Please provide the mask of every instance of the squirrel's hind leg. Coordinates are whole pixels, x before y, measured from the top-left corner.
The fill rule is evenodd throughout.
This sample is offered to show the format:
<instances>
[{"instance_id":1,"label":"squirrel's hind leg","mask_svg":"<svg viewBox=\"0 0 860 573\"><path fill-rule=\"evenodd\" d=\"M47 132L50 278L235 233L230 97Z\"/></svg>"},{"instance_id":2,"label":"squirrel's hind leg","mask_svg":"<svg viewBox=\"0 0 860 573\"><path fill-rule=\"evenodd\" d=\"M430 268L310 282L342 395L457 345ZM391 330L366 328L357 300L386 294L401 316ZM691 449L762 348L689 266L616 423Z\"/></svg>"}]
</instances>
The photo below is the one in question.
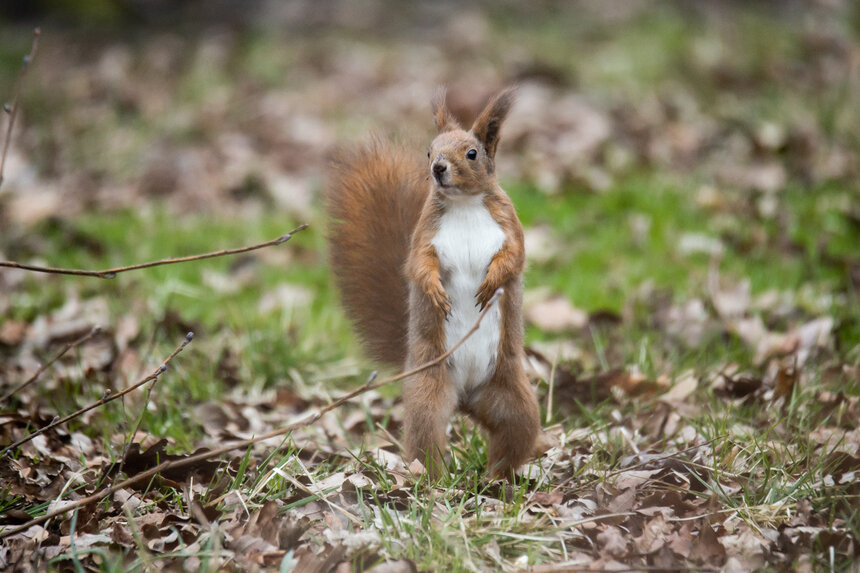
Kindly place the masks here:
<instances>
[{"instance_id":1,"label":"squirrel's hind leg","mask_svg":"<svg viewBox=\"0 0 860 573\"><path fill-rule=\"evenodd\" d=\"M447 448L447 427L456 407L456 394L449 381L447 368L444 364L432 367L412 376L404 382L403 388L404 410L404 424L403 443L406 462L410 462L416 458L424 464L432 478L442 474L444 467L444 454Z\"/></svg>"},{"instance_id":2,"label":"squirrel's hind leg","mask_svg":"<svg viewBox=\"0 0 860 573\"><path fill-rule=\"evenodd\" d=\"M470 404L469 411L488 431L489 439L488 470L493 478L512 478L515 470L530 459L534 455L536 441L541 433L539 409L536 396L519 361L517 356L499 356L496 369L491 379Z\"/></svg>"},{"instance_id":3,"label":"squirrel's hind leg","mask_svg":"<svg viewBox=\"0 0 860 573\"><path fill-rule=\"evenodd\" d=\"M457 405L456 391L451 384L447 365L443 362L408 377L403 384L404 421L403 426L403 439L404 457L408 464L416 458L424 464L430 476L435 477L442 475L444 468L443 459L447 449L447 427ZM445 352L445 315L436 309L427 295L414 282L410 287L409 354L405 368L412 368L436 359Z\"/></svg>"}]
</instances>

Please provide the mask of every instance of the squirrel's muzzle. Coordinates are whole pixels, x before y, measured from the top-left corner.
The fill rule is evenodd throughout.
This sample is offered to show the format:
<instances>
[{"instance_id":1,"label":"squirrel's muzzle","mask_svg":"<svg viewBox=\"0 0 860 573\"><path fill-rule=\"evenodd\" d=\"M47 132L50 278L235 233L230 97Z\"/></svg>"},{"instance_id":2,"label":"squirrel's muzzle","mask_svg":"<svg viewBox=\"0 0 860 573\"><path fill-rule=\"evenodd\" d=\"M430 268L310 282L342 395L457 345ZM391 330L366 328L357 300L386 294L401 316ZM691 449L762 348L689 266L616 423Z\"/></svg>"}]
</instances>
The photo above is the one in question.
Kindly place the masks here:
<instances>
[{"instance_id":1,"label":"squirrel's muzzle","mask_svg":"<svg viewBox=\"0 0 860 573\"><path fill-rule=\"evenodd\" d=\"M445 184L443 180L448 170L448 166L447 162L443 161L437 161L432 164L432 171L433 175L437 182L441 185Z\"/></svg>"}]
</instances>

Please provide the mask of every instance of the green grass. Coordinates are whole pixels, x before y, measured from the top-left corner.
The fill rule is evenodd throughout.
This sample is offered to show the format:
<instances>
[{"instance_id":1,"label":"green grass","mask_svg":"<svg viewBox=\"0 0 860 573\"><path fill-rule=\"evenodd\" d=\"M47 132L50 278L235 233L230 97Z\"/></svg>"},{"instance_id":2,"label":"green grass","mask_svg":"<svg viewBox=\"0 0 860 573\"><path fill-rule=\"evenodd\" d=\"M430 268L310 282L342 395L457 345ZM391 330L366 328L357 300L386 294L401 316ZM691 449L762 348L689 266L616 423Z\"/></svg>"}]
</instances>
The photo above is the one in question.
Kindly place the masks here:
<instances>
[{"instance_id":1,"label":"green grass","mask_svg":"<svg viewBox=\"0 0 860 573\"><path fill-rule=\"evenodd\" d=\"M630 175L606 193L596 195L584 190L549 196L541 194L528 186L509 185L508 190L525 225L549 224L559 242L558 260L542 265L532 264L526 277L527 284L546 286L565 294L578 306L592 311L603 308L618 311L629 299L632 291L647 280L662 288L671 288L679 299L701 296L706 285L710 255L697 253L684 255L677 248L680 238L690 234L701 234L716 240L725 237L725 250L720 260L721 272L729 277L748 278L754 294L772 288L796 291L808 284L814 288L833 289L848 279L843 268L820 263L824 255L834 258L851 254L860 237L860 233L835 206L848 200L851 191L832 187L817 189L789 188L785 200L789 222L788 235L805 253L799 256L782 253L776 243L782 231L775 222L736 212L727 229L724 219L696 205L691 199L695 189L681 187L654 174ZM636 236L630 222L633 216L643 217L648 225L643 237ZM764 237L764 244L754 245L747 253L739 250L745 246L745 237L757 232ZM825 250L818 250L822 240L826 241Z\"/></svg>"},{"instance_id":2,"label":"green grass","mask_svg":"<svg viewBox=\"0 0 860 573\"><path fill-rule=\"evenodd\" d=\"M237 259L224 258L154 268L144 272L121 274L111 280L39 275L28 276L26 285L12 296L10 318L30 320L63 305L70 288L78 290L80 298L105 297L112 317L122 318L130 311L154 318L140 321L139 345L148 352L149 368L140 377L152 370L184 337L184 327L196 330L196 339L158 383L156 398L158 410L145 412L142 426L157 435L175 439L180 449L191 448L200 431L184 414L201 401L216 399L224 392L223 383L215 376L216 358L227 348L237 354L239 371L254 387L271 387L285 384L289 370L312 380L321 366L342 360L355 345L337 305L323 261L321 234L315 230L296 234L290 242L273 248L308 253L311 265L288 260L283 266L258 263L250 256L245 263L253 266L252 278L235 292L219 292L204 282L204 273L222 274L228 283ZM123 212L106 216L85 216L75 221L71 230L47 223L39 232L43 238L58 245L67 242L70 234L86 244L99 245L100 255L72 246L51 251L50 266L97 269L229 248L276 238L297 225L275 215L249 222L174 217L162 212L139 213ZM306 288L313 296L309 306L259 312L260 297L285 283ZM84 404L99 397L103 388L70 384L53 398L58 411L68 411L74 403ZM105 431L129 414L115 402L106 409ZM179 317L181 324L174 324L170 316Z\"/></svg>"},{"instance_id":3,"label":"green grass","mask_svg":"<svg viewBox=\"0 0 860 573\"><path fill-rule=\"evenodd\" d=\"M204 271L231 275L238 261L226 258L158 268L122 275L108 281L62 277L27 277L32 285L13 294L12 316L29 320L61 305L71 287L83 298L107 296L112 316L120 317L133 308L154 318L141 323L140 348L148 348L152 367L182 339L182 328L160 320L171 311L199 331L194 343L174 362L152 393L153 407L142 413L141 429L172 440L174 451L191 451L203 433L187 413L200 403L221 398L226 388L217 376L215 359L226 347L235 352L241 377L258 389L294 385L297 378L311 382L327 366L361 354L337 305L325 261L321 230L318 224L277 249L297 253L283 266L248 256L254 277L235 292L220 293L203 280ZM529 286L546 285L590 311L609 309L620 312L645 280L670 291L676 300L705 295L709 257L678 255L674 250L680 235L691 232L720 235L709 214L685 201L685 191L650 174L630 177L603 195L574 191L547 197L524 185L509 186L525 225L549 224L563 246L556 261L532 265L526 278ZM522 518L529 482L515 486L498 511L481 511L481 496L495 496L483 478L485 442L473 426L459 424L452 436L452 472L433 485L429 501L423 481L411 488L407 510L385 500L394 489L382 468L360 454L353 463L316 464L311 471L317 481L336 471L362 471L378 477L381 490L358 494L366 511L358 517L364 530L377 532L380 554L413 559L421 569L463 571L504 561L539 565L561 559L560 539L577 544L570 531L556 531L549 523ZM825 510L834 500L821 481L828 470L806 438L818 422L815 396L821 382L792 395L776 420L764 418L758 404L734 404L708 397L708 390L699 390L707 405L698 416L685 419L707 439L724 436L714 444L716 467L750 476L741 490L729 492L707 484L703 495L715 495L723 511L736 510L739 517L759 527L773 524L800 499L810 498L815 509ZM63 228L47 225L39 232L49 247L43 256L53 266L101 268L252 243L276 237L296 224L271 214L253 222L176 217L158 209L149 212L83 216ZM730 361L752 368L751 350L737 340L711 339L693 350L670 345L647 325L647 307L634 312L643 321L621 333L610 326L578 341L597 357L591 368L601 370L601 360L612 366L636 365L645 375L676 374L690 368L701 376ZM749 257L727 249L720 268L724 276L750 278L754 294L773 288L792 291L809 284L813 292L829 292L843 280L838 269L812 263L805 257L776 255L767 242ZM580 404L569 416L554 416L568 428L589 428L594 443L590 462L574 474L576 482L608 474L632 450L614 429L616 404ZM247 501L253 508L271 499L288 500L287 508L299 508L316 499L277 475L262 485L269 467L290 467L293 476L302 473L294 463L296 451L287 448L249 473L246 458L234 472L230 489L258 493ZM803 192L788 193L792 211L805 222L791 231L800 244L827 235L829 255L844 254L857 232L828 210L818 211ZM117 431L130 432L140 411L113 403L92 424L73 423L69 427L110 443L109 435ZM262 294L285 283L311 288L315 298L307 308L263 313L257 309ZM100 396L100 386L66 384L51 399L57 412L66 412ZM644 241L634 241L628 220L632 212L651 218L652 224ZM655 406L650 399L622 404L622 416L644 416ZM59 248L71 234L85 244L101 245L99 255L78 246ZM844 320L856 320L856 311L836 304L830 309ZM856 328L842 335L845 349L857 344ZM788 458L772 451L772 439L794 452ZM756 433L735 433L739 424L758 429ZM531 328L530 341L548 338ZM768 222L749 221L769 233ZM856 384L843 390L853 395L860 394Z\"/></svg>"}]
</instances>

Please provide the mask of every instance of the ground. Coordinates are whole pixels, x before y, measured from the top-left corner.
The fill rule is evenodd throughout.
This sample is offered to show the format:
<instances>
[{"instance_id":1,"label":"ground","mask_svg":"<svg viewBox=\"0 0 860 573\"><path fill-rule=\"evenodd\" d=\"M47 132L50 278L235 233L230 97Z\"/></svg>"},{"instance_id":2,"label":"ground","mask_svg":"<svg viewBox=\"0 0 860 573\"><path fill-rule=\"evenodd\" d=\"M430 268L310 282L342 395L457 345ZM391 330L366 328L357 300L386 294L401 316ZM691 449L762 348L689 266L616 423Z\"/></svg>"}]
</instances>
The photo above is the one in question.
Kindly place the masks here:
<instances>
[{"instance_id":1,"label":"ground","mask_svg":"<svg viewBox=\"0 0 860 573\"><path fill-rule=\"evenodd\" d=\"M373 390L288 434L150 478L0 540L0 564L16 569L127 569L432 570L856 570L860 549L860 432L860 57L860 9L848 1L801 3L561 2L410 5L390 2L254 2L241 12L225 3L208 19L194 18L193 9L139 14L106 0L86 9L38 10L0 23L0 97L12 103L22 58L30 49L34 24L41 27L40 45L24 79L0 188L0 259L45 266L96 270L249 245L279 237L304 222L310 226L284 243L238 255L124 272L111 279L0 269L0 443L4 448L34 431L149 376L193 330L194 339L156 378L3 453L0 527L12 528L168 461L263 434L315 412L366 381L372 369L339 306L326 260L326 219L319 198L329 152L376 132L424 153L433 133L428 101L439 85L447 84L453 112L467 119L501 86L519 84L518 101L503 129L497 171L527 230L526 317L528 372L538 392L550 449L511 484L487 480L485 437L465 418L452 423L450 473L435 482L397 456L401 410L397 382ZM27 387L10 392L70 343L77 343Z\"/></svg>"}]
</instances>

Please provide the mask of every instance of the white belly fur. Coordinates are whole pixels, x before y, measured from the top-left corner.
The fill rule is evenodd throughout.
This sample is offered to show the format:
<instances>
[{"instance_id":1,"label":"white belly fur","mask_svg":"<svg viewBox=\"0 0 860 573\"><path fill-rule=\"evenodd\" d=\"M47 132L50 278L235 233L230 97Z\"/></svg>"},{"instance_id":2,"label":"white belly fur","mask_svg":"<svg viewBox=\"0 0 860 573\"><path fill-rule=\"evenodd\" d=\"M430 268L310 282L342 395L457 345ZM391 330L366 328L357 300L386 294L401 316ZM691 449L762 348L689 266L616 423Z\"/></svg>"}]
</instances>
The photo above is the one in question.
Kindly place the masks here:
<instances>
[{"instance_id":1,"label":"white belly fur","mask_svg":"<svg viewBox=\"0 0 860 573\"><path fill-rule=\"evenodd\" d=\"M451 314L446 323L446 348L450 348L464 337L477 320L481 310L477 305L476 293L484 278L491 259L501 249L505 237L503 231L483 204L480 196L452 198L448 211L442 216L438 232L432 242L439 258L443 272L443 285L451 300ZM488 312L477 331L456 350L448 360L450 379L460 398L488 380L494 368L499 345L501 311L497 303Z\"/></svg>"}]
</instances>

